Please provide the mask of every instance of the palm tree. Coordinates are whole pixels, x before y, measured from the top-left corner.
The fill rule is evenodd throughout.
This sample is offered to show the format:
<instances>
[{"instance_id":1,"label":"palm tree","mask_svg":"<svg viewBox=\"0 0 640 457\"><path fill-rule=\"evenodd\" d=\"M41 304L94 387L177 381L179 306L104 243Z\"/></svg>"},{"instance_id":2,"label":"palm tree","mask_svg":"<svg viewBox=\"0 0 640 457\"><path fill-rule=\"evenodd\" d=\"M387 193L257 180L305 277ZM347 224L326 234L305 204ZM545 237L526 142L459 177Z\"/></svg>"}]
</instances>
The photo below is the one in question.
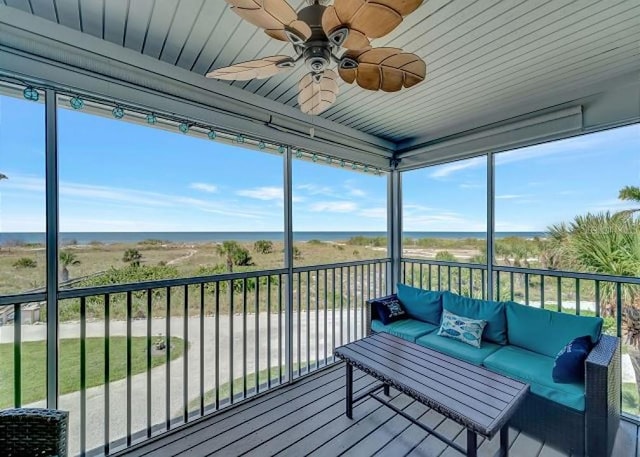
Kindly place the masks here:
<instances>
[{"instance_id":1,"label":"palm tree","mask_svg":"<svg viewBox=\"0 0 640 457\"><path fill-rule=\"evenodd\" d=\"M123 262L128 263L132 266L136 267L140 266L140 262L142 258L142 254L138 250L133 248L128 248L125 252L123 256Z\"/></svg>"},{"instance_id":2,"label":"palm tree","mask_svg":"<svg viewBox=\"0 0 640 457\"><path fill-rule=\"evenodd\" d=\"M624 211L617 213L606 212L575 217L569 224L549 227L551 250L560 257L563 268L612 275L636 277L640 276L640 219L633 216L634 211ZM623 332L628 351L637 380L640 380L640 289L632 285L623 285L621 298L623 306L621 313ZM606 313L614 314L618 300L616 283L600 282L600 297ZM620 191L620 199L640 201L636 196L640 189L627 186ZM640 382L637 389L640 396Z\"/></svg>"},{"instance_id":3,"label":"palm tree","mask_svg":"<svg viewBox=\"0 0 640 457\"><path fill-rule=\"evenodd\" d=\"M79 265L81 262L73 252L66 250L65 251L61 251L59 256L60 266L62 267L61 274L61 281L65 282L69 280L69 274L68 267L71 266Z\"/></svg>"},{"instance_id":4,"label":"palm tree","mask_svg":"<svg viewBox=\"0 0 640 457\"><path fill-rule=\"evenodd\" d=\"M619 200L631 201L640 204L640 187L634 186L626 186L619 191ZM640 208L634 208L636 209L626 210L619 213L619 214L630 215L640 211Z\"/></svg>"}]
</instances>

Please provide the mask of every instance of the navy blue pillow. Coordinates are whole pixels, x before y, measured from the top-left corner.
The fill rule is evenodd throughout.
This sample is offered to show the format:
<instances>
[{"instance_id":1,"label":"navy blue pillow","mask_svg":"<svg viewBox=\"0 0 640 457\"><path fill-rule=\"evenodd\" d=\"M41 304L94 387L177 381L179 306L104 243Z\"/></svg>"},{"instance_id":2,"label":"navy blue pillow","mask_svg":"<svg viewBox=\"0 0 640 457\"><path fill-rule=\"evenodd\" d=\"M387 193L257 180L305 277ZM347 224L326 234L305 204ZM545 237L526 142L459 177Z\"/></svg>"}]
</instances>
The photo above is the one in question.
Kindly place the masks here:
<instances>
[{"instance_id":1,"label":"navy blue pillow","mask_svg":"<svg viewBox=\"0 0 640 457\"><path fill-rule=\"evenodd\" d=\"M559 383L580 383L584 382L585 370L585 362L592 347L591 337L587 336L583 336L575 339L568 344L560 351L556 357L552 373L553 381Z\"/></svg>"},{"instance_id":2,"label":"navy blue pillow","mask_svg":"<svg viewBox=\"0 0 640 457\"><path fill-rule=\"evenodd\" d=\"M403 308L401 302L396 298L390 298L382 300L377 300L372 303L375 307L377 317L381 320L384 325L387 325L398 320L407 319L408 315Z\"/></svg>"}]
</instances>

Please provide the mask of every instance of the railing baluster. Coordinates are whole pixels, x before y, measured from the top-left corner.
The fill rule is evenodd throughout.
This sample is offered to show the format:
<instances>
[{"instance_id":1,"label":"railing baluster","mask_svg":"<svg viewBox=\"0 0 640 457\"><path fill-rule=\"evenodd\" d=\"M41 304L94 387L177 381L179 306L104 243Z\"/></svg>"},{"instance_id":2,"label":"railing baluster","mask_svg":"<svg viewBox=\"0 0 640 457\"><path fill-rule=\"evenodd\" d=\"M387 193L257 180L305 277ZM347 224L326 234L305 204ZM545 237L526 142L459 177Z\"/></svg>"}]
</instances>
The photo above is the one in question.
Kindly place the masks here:
<instances>
[{"instance_id":1,"label":"railing baluster","mask_svg":"<svg viewBox=\"0 0 640 457\"><path fill-rule=\"evenodd\" d=\"M351 269L350 265L347 269L347 343L351 342L351 303Z\"/></svg>"},{"instance_id":2,"label":"railing baluster","mask_svg":"<svg viewBox=\"0 0 640 457\"><path fill-rule=\"evenodd\" d=\"M431 290L432 290L432 266L430 263L428 266L428 289Z\"/></svg>"},{"instance_id":3,"label":"railing baluster","mask_svg":"<svg viewBox=\"0 0 640 457\"><path fill-rule=\"evenodd\" d=\"M620 282L616 282L616 316L617 336L622 339L622 316L623 312L622 293L622 285Z\"/></svg>"},{"instance_id":4,"label":"railing baluster","mask_svg":"<svg viewBox=\"0 0 640 457\"><path fill-rule=\"evenodd\" d=\"M283 367L282 334L282 320L283 318L282 313L283 293L283 289L284 285L282 280L283 276L281 273L279 276L278 301L278 359L279 381L280 385L284 382L283 375ZM288 277L288 282L290 279Z\"/></svg>"},{"instance_id":5,"label":"railing baluster","mask_svg":"<svg viewBox=\"0 0 640 457\"><path fill-rule=\"evenodd\" d=\"M146 316L147 320L146 325L146 426L146 432L147 438L150 438L152 434L152 410L151 403L152 385L151 380L152 358L152 289L147 289L146 293L147 299L147 309Z\"/></svg>"},{"instance_id":6,"label":"railing baluster","mask_svg":"<svg viewBox=\"0 0 640 457\"><path fill-rule=\"evenodd\" d=\"M104 454L108 455L110 451L110 386L110 307L110 294L104 294L105 317L104 356L105 365L104 366L104 408L105 412L104 429Z\"/></svg>"},{"instance_id":7,"label":"railing baluster","mask_svg":"<svg viewBox=\"0 0 640 457\"><path fill-rule=\"evenodd\" d=\"M415 286L415 280L414 267L415 265L412 261L411 266L411 285L414 286Z\"/></svg>"},{"instance_id":8,"label":"railing baluster","mask_svg":"<svg viewBox=\"0 0 640 457\"><path fill-rule=\"evenodd\" d=\"M422 288L423 288L423 266L422 262L419 266L419 276L420 274L419 287Z\"/></svg>"},{"instance_id":9,"label":"railing baluster","mask_svg":"<svg viewBox=\"0 0 640 457\"><path fill-rule=\"evenodd\" d=\"M297 345L297 375L299 378L301 371L301 350L302 352L301 341L302 341L301 336L302 331L301 324L301 312L302 290L301 281L302 277L301 273L297 273L298 282L297 307Z\"/></svg>"},{"instance_id":10,"label":"railing baluster","mask_svg":"<svg viewBox=\"0 0 640 457\"><path fill-rule=\"evenodd\" d=\"M482 295L482 299L486 299L486 285L485 270L481 270L481 277Z\"/></svg>"},{"instance_id":11,"label":"railing baluster","mask_svg":"<svg viewBox=\"0 0 640 457\"><path fill-rule=\"evenodd\" d=\"M183 335L184 339L183 350L183 419L184 423L188 422L189 413L188 408L189 402L188 391L189 383L188 385L189 373L188 355L189 343L189 309L188 303L189 299L188 292L188 285L185 285L183 291L184 296L183 311Z\"/></svg>"},{"instance_id":12,"label":"railing baluster","mask_svg":"<svg viewBox=\"0 0 640 457\"><path fill-rule=\"evenodd\" d=\"M540 277L541 281L540 288L540 297L541 309L545 309L545 277L546 276L542 275Z\"/></svg>"},{"instance_id":13,"label":"railing baluster","mask_svg":"<svg viewBox=\"0 0 640 457\"><path fill-rule=\"evenodd\" d=\"M335 361L335 355L334 355L336 344L336 311L335 313L336 307L336 288L335 290L336 283L336 279L335 268L332 268L332 288L333 292L332 297L332 362Z\"/></svg>"},{"instance_id":14,"label":"railing baluster","mask_svg":"<svg viewBox=\"0 0 640 457\"><path fill-rule=\"evenodd\" d=\"M166 329L165 350L166 377L165 408L165 426L166 430L170 430L171 416L171 405L170 401L171 395L171 370L170 366L171 348L171 287L166 287L166 320L165 325Z\"/></svg>"},{"instance_id":15,"label":"railing baluster","mask_svg":"<svg viewBox=\"0 0 640 457\"><path fill-rule=\"evenodd\" d=\"M200 416L204 416L205 404L205 378L204 374L205 368L205 357L204 359L205 344L205 283L200 283L200 313L199 326L200 339L199 356L200 368L199 372L200 376L199 383L199 392Z\"/></svg>"},{"instance_id":16,"label":"railing baluster","mask_svg":"<svg viewBox=\"0 0 640 457\"><path fill-rule=\"evenodd\" d=\"M515 297L514 290L514 273L512 272L510 272L510 297L511 301L514 301Z\"/></svg>"},{"instance_id":17,"label":"railing baluster","mask_svg":"<svg viewBox=\"0 0 640 457\"><path fill-rule=\"evenodd\" d=\"M230 279L228 284L229 304L229 403L232 404L234 403L234 334L234 285L234 280Z\"/></svg>"},{"instance_id":18,"label":"railing baluster","mask_svg":"<svg viewBox=\"0 0 640 457\"><path fill-rule=\"evenodd\" d=\"M126 331L127 335L126 350L126 401L127 405L126 424L126 439L127 447L131 446L132 428L132 359L132 292L128 291L126 295Z\"/></svg>"},{"instance_id":19,"label":"railing baluster","mask_svg":"<svg viewBox=\"0 0 640 457\"><path fill-rule=\"evenodd\" d=\"M328 349L327 351L328 339L328 327L327 323L328 315L327 309L328 305L328 281L327 277L328 273L327 269L324 269L324 294L323 292L324 298L324 331L323 335L324 347L324 356L323 358L325 367L327 365Z\"/></svg>"},{"instance_id":20,"label":"railing baluster","mask_svg":"<svg viewBox=\"0 0 640 457\"><path fill-rule=\"evenodd\" d=\"M271 275L267 275L267 297L266 301L267 313L267 375L267 387L272 388L271 358L271 311L272 279Z\"/></svg>"},{"instance_id":21,"label":"railing baluster","mask_svg":"<svg viewBox=\"0 0 640 457\"><path fill-rule=\"evenodd\" d=\"M457 293L461 295L462 295L462 278L461 267L458 267L458 288Z\"/></svg>"},{"instance_id":22,"label":"railing baluster","mask_svg":"<svg viewBox=\"0 0 640 457\"><path fill-rule=\"evenodd\" d=\"M581 311L580 306L581 306L580 299L580 279L576 277L575 281L575 285L576 309L575 308L576 315L580 315Z\"/></svg>"},{"instance_id":23,"label":"railing baluster","mask_svg":"<svg viewBox=\"0 0 640 457\"><path fill-rule=\"evenodd\" d=\"M451 274L451 267L449 266L447 266L447 274L448 288L447 290L451 291L451 283L452 279Z\"/></svg>"},{"instance_id":24,"label":"railing baluster","mask_svg":"<svg viewBox=\"0 0 640 457\"><path fill-rule=\"evenodd\" d=\"M474 298L473 279L473 271L470 267L469 270L469 280L470 298Z\"/></svg>"},{"instance_id":25,"label":"railing baluster","mask_svg":"<svg viewBox=\"0 0 640 457\"><path fill-rule=\"evenodd\" d=\"M260 322L259 317L260 313L259 306L260 276L255 278L256 283L255 288L255 335L254 342L255 346L254 348L255 358L254 367L255 377L254 394L259 393L259 388L260 384L259 379L260 368L259 359L260 328Z\"/></svg>"},{"instance_id":26,"label":"railing baluster","mask_svg":"<svg viewBox=\"0 0 640 457\"><path fill-rule=\"evenodd\" d=\"M243 288L242 319L242 345L243 349L242 370L243 399L247 397L247 278L243 278Z\"/></svg>"},{"instance_id":27,"label":"railing baluster","mask_svg":"<svg viewBox=\"0 0 640 457\"><path fill-rule=\"evenodd\" d=\"M219 365L220 343L220 283L218 280L215 284L215 349L214 354L215 376L215 410L220 409L220 372Z\"/></svg>"},{"instance_id":28,"label":"railing baluster","mask_svg":"<svg viewBox=\"0 0 640 457\"><path fill-rule=\"evenodd\" d=\"M80 297L80 387L81 391L80 400L80 455L84 456L86 451L87 414L86 378L86 373L87 369L86 362L86 357L87 353L86 348L86 297Z\"/></svg>"},{"instance_id":29,"label":"railing baluster","mask_svg":"<svg viewBox=\"0 0 640 457\"><path fill-rule=\"evenodd\" d=\"M315 294L315 320L316 338L315 345L316 351L315 368L318 369L320 356L319 349L319 290L319 286L320 280L319 275L319 271L315 271L315 281L316 285Z\"/></svg>"},{"instance_id":30,"label":"railing baluster","mask_svg":"<svg viewBox=\"0 0 640 457\"><path fill-rule=\"evenodd\" d=\"M501 277L500 272L501 271L496 271L496 300L500 302L501 296L500 277Z\"/></svg>"},{"instance_id":31,"label":"railing baluster","mask_svg":"<svg viewBox=\"0 0 640 457\"><path fill-rule=\"evenodd\" d=\"M344 319L343 308L344 310L344 278L343 269L344 268L340 267L340 344L343 345L344 343L343 325Z\"/></svg>"},{"instance_id":32,"label":"railing baluster","mask_svg":"<svg viewBox=\"0 0 640 457\"><path fill-rule=\"evenodd\" d=\"M561 277L557 277L557 304L558 312L562 312L562 284Z\"/></svg>"},{"instance_id":33,"label":"railing baluster","mask_svg":"<svg viewBox=\"0 0 640 457\"><path fill-rule=\"evenodd\" d=\"M596 280L595 283L595 313L597 317L601 317L601 307L600 298L601 300L600 293L600 281Z\"/></svg>"},{"instance_id":34,"label":"railing baluster","mask_svg":"<svg viewBox=\"0 0 640 457\"><path fill-rule=\"evenodd\" d=\"M21 304L13 304L14 312L14 349L13 353L14 363L14 403L16 408L20 408L22 403L21 396L21 380L22 376L21 363L21 335L22 329Z\"/></svg>"},{"instance_id":35,"label":"railing baluster","mask_svg":"<svg viewBox=\"0 0 640 457\"><path fill-rule=\"evenodd\" d=\"M311 289L311 275L308 270L307 275L306 286L306 372L309 373L310 371L310 363L311 349L310 351L311 337L310 333L311 331L310 311Z\"/></svg>"},{"instance_id":36,"label":"railing baluster","mask_svg":"<svg viewBox=\"0 0 640 457\"><path fill-rule=\"evenodd\" d=\"M525 303L528 307L530 305L529 294L529 274L527 273L526 272L524 276L525 290Z\"/></svg>"},{"instance_id":37,"label":"railing baluster","mask_svg":"<svg viewBox=\"0 0 640 457\"><path fill-rule=\"evenodd\" d=\"M438 289L436 290L440 291L441 289L441 266L439 265L437 265L437 281Z\"/></svg>"}]
</instances>

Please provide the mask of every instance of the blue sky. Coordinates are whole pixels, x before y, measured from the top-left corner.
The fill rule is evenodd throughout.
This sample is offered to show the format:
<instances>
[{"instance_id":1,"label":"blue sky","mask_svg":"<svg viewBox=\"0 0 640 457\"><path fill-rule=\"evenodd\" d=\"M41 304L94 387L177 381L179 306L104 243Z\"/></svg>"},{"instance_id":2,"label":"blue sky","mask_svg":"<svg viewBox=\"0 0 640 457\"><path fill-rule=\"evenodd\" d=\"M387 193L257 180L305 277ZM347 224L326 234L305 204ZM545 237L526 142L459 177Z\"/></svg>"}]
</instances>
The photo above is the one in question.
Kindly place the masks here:
<instances>
[{"instance_id":1,"label":"blue sky","mask_svg":"<svg viewBox=\"0 0 640 457\"><path fill-rule=\"evenodd\" d=\"M60 222L62 231L279 231L283 230L282 157L107 118L61 108L59 119L60 178ZM588 211L619 210L630 206L617 200L618 189L625 185L640 185L640 127L638 125L499 154L496 159L496 229L503 231L536 231ZM44 231L44 105L0 96L0 172L10 177L0 182L0 232ZM294 160L294 229L298 231L384 231L386 227L386 179L300 160ZM408 231L484 231L486 227L486 159L478 158L405 173L404 178L404 229Z\"/></svg>"}]
</instances>

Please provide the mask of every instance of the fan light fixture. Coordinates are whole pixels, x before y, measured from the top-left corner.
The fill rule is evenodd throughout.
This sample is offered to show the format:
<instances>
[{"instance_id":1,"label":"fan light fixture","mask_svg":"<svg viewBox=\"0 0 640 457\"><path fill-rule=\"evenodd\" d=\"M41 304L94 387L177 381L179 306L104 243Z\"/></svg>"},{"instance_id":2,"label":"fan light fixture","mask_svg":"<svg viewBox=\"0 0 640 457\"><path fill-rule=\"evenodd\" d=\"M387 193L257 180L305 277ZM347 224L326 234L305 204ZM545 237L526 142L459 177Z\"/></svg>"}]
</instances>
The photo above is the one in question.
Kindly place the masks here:
<instances>
[{"instance_id":1,"label":"fan light fixture","mask_svg":"<svg viewBox=\"0 0 640 457\"><path fill-rule=\"evenodd\" d=\"M302 112L312 115L318 115L330 107L336 100L339 91L338 78L349 84L356 82L362 88L374 91L394 92L411 87L423 81L426 76L426 64L419 56L391 47L373 48L370 43L371 39L385 36L401 24L404 17L412 13L422 4L424 0L335 0L333 5L327 6L328 1L308 0L308 5L297 12L284 0L225 0L240 17L258 27L263 28L269 37L292 44L296 56L276 55L220 68L206 74L208 78L235 81L267 78L295 68L303 61L308 72L298 83L298 104ZM337 72L330 68L334 63L337 67Z\"/></svg>"}]
</instances>

